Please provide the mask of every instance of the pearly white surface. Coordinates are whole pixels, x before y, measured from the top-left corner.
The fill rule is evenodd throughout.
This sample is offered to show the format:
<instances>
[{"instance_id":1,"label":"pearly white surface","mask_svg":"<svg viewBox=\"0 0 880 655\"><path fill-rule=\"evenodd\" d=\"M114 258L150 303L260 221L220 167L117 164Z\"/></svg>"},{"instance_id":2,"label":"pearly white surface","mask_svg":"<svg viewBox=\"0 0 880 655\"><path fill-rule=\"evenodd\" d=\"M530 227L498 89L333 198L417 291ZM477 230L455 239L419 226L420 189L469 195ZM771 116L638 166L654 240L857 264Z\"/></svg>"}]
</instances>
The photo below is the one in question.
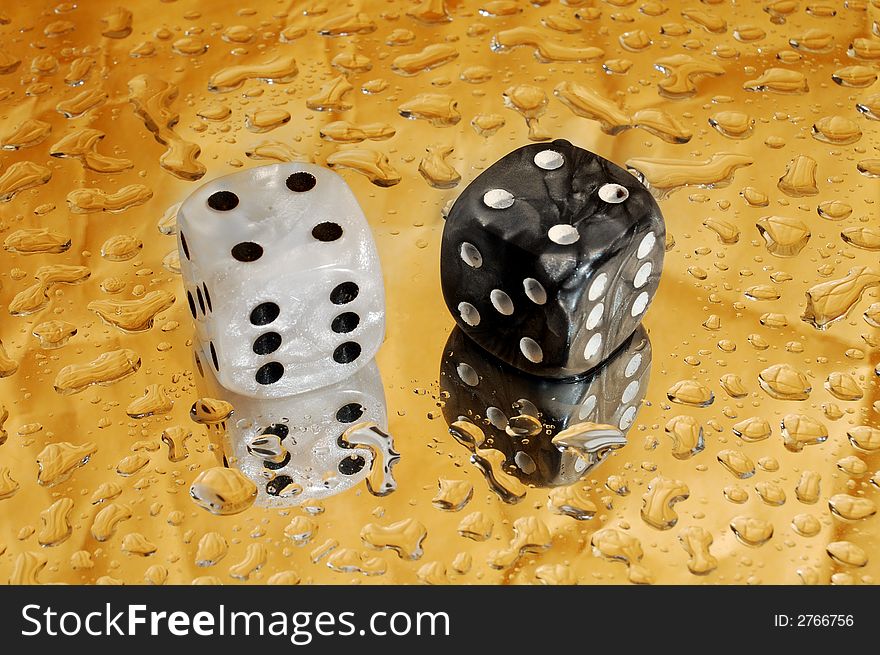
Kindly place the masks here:
<instances>
[{"instance_id":1,"label":"pearly white surface","mask_svg":"<svg viewBox=\"0 0 880 655\"><path fill-rule=\"evenodd\" d=\"M209 288L212 309L203 313L197 303L197 335L203 363L212 367L210 344L214 345L220 367L216 372L220 385L242 395L263 398L284 396L335 383L355 373L374 357L384 337L384 286L379 259L369 224L347 184L333 171L301 162L256 167L212 180L194 191L182 204L177 216L178 233L186 239L190 260L179 246L184 288L195 296L197 286ZM269 325L251 325L250 311L262 302L275 302L281 314ZM329 299L332 289L342 282L353 282L359 287L358 297L346 305L334 305ZM261 356L252 352L253 342L269 330L281 335L281 346L273 353ZM256 370L267 362L280 362L285 373L275 384L261 385L255 379ZM238 205L230 211L219 211L208 206L208 198L217 191L230 191L238 196ZM246 241L260 245L264 254L255 261L237 261L231 254L233 247ZM360 319L355 330L344 335L330 330L333 319L343 312L355 312ZM317 181L313 189L303 192L290 191L285 182L289 176L298 172L310 173ZM341 364L333 361L333 353L341 344L351 341L361 346L361 354L353 362ZM311 233L317 224L332 221L343 230L340 239L319 242Z\"/></svg>"}]
</instances>

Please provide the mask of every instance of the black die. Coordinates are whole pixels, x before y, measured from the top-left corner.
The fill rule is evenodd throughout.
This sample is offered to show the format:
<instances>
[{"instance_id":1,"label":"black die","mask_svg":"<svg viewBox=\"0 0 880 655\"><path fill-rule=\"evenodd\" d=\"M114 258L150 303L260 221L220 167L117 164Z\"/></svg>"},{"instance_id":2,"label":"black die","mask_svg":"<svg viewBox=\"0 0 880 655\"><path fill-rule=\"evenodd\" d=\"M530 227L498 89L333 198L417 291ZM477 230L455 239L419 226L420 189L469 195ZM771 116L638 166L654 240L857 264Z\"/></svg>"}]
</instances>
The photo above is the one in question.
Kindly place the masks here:
<instances>
[{"instance_id":1,"label":"black die","mask_svg":"<svg viewBox=\"0 0 880 655\"><path fill-rule=\"evenodd\" d=\"M513 151L479 175L459 196L446 217L441 249L441 281L445 301L460 327L477 343L504 362L524 371L547 377L570 378L590 370L614 352L637 328L659 283L664 254L665 228L659 207L647 189L627 171L597 155L559 139L551 143L529 145Z\"/></svg>"}]
</instances>

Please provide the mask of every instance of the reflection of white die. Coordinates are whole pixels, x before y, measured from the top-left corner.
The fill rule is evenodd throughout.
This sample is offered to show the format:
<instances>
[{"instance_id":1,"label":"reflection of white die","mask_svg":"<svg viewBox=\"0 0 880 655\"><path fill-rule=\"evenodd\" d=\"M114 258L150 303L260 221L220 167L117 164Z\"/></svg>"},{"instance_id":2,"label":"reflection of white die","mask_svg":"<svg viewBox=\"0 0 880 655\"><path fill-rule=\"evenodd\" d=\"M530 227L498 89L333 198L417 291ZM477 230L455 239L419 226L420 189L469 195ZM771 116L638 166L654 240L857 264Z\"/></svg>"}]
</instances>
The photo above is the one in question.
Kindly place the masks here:
<instances>
[{"instance_id":1,"label":"reflection of white die","mask_svg":"<svg viewBox=\"0 0 880 655\"><path fill-rule=\"evenodd\" d=\"M348 377L373 359L384 337L384 288L379 260L368 223L348 185L336 173L315 165L293 163L264 166L218 178L197 189L183 202L177 215L181 268L188 304L196 324L196 334L203 361L213 368L221 385L239 394L263 398L284 396L331 384Z\"/></svg>"},{"instance_id":2,"label":"reflection of white die","mask_svg":"<svg viewBox=\"0 0 880 655\"><path fill-rule=\"evenodd\" d=\"M286 397L257 399L232 393L220 386L211 368L206 366L196 350L195 355L201 393L220 398L232 404L234 412L226 426L223 450L228 465L237 468L257 485L259 493L257 502L267 506L293 505L338 494L367 479L370 491L377 495L384 495L396 488L390 470L399 458L387 433L387 412L382 381L375 361L368 362L347 379L326 387Z\"/></svg>"}]
</instances>

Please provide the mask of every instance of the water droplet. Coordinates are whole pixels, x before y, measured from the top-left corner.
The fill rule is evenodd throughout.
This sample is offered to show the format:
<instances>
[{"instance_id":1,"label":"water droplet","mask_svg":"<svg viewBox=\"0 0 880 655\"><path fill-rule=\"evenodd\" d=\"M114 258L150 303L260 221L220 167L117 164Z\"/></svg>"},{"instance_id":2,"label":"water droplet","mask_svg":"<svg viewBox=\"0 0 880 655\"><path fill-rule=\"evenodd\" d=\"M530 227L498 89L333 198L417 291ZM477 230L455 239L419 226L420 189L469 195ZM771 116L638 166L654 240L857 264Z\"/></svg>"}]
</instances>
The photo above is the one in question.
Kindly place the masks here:
<instances>
[{"instance_id":1,"label":"water droplet","mask_svg":"<svg viewBox=\"0 0 880 655\"><path fill-rule=\"evenodd\" d=\"M701 452L705 445L702 425L692 416L679 415L669 420L665 426L665 430L673 440L672 455L678 459L687 459Z\"/></svg>"},{"instance_id":2,"label":"water droplet","mask_svg":"<svg viewBox=\"0 0 880 655\"><path fill-rule=\"evenodd\" d=\"M489 552L487 564L494 569L504 569L513 566L521 556L527 553L536 553L548 550L552 544L552 537L545 523L536 517L520 517L513 524L514 535L506 548Z\"/></svg>"},{"instance_id":3,"label":"water droplet","mask_svg":"<svg viewBox=\"0 0 880 655\"><path fill-rule=\"evenodd\" d=\"M590 46L581 47L562 45L548 39L546 35L531 27L518 27L498 32L492 39L490 46L493 51L502 52L518 47L532 47L537 60L544 62L567 61L585 62L602 58L605 53L601 48Z\"/></svg>"},{"instance_id":4,"label":"water droplet","mask_svg":"<svg viewBox=\"0 0 880 655\"><path fill-rule=\"evenodd\" d=\"M709 549L713 542L713 536L702 527L692 526L683 529L679 535L679 541L689 556L687 564L688 570L695 575L705 575L715 570L718 564L717 559L710 553Z\"/></svg>"},{"instance_id":5,"label":"water droplet","mask_svg":"<svg viewBox=\"0 0 880 655\"><path fill-rule=\"evenodd\" d=\"M781 257L793 257L801 252L811 237L811 232L806 224L798 219L778 216L764 216L755 225L765 241L767 249L771 254Z\"/></svg>"},{"instance_id":6,"label":"water droplet","mask_svg":"<svg viewBox=\"0 0 880 655\"><path fill-rule=\"evenodd\" d=\"M229 568L229 573L231 577L241 580L248 580L252 574L259 570L266 562L268 555L265 545L261 543L253 543L248 545L243 559Z\"/></svg>"},{"instance_id":7,"label":"water droplet","mask_svg":"<svg viewBox=\"0 0 880 655\"><path fill-rule=\"evenodd\" d=\"M539 118L545 113L548 99L543 89L533 85L522 84L508 87L503 93L504 105L514 110L521 114L526 121L529 131L529 138L534 141L540 141L549 139L550 135L546 133L539 123Z\"/></svg>"},{"instance_id":8,"label":"water droplet","mask_svg":"<svg viewBox=\"0 0 880 655\"><path fill-rule=\"evenodd\" d=\"M755 121L749 115L742 112L732 111L723 111L715 114L708 119L710 125L723 135L733 139L743 139L747 138L751 135Z\"/></svg>"},{"instance_id":9,"label":"water droplet","mask_svg":"<svg viewBox=\"0 0 880 655\"><path fill-rule=\"evenodd\" d=\"M200 473L193 482L190 488L190 495L195 503L213 514L222 515L236 514L245 510L252 505L257 495L257 487L238 470L221 467L213 467Z\"/></svg>"},{"instance_id":10,"label":"water droplet","mask_svg":"<svg viewBox=\"0 0 880 655\"><path fill-rule=\"evenodd\" d=\"M725 73L724 68L712 62L698 60L688 54L678 54L657 59L654 65L658 70L664 74L665 78L658 83L658 90L660 94L674 99L691 96L696 93L696 80L708 76L719 76Z\"/></svg>"},{"instance_id":11,"label":"water droplet","mask_svg":"<svg viewBox=\"0 0 880 655\"><path fill-rule=\"evenodd\" d=\"M748 204L753 207L763 207L769 205L769 200L766 194L753 187L746 187L742 190L741 194Z\"/></svg>"},{"instance_id":12,"label":"water droplet","mask_svg":"<svg viewBox=\"0 0 880 655\"><path fill-rule=\"evenodd\" d=\"M704 407L710 405L714 400L714 395L712 391L702 383L696 380L680 380L667 390L667 397L670 401L682 404L700 407Z\"/></svg>"},{"instance_id":13,"label":"water droplet","mask_svg":"<svg viewBox=\"0 0 880 655\"><path fill-rule=\"evenodd\" d=\"M871 499L842 494L836 494L830 498L828 504L830 509L833 514L847 520L862 520L873 516L877 510L875 503Z\"/></svg>"},{"instance_id":14,"label":"water droplet","mask_svg":"<svg viewBox=\"0 0 880 655\"><path fill-rule=\"evenodd\" d=\"M868 561L868 556L865 550L853 543L848 541L836 541L828 544L826 548L827 553L831 559L840 564L856 567L862 567L866 565Z\"/></svg>"},{"instance_id":15,"label":"water droplet","mask_svg":"<svg viewBox=\"0 0 880 655\"><path fill-rule=\"evenodd\" d=\"M846 87L859 88L868 87L876 81L877 77L877 73L874 68L862 65L852 65L837 70L832 73L832 80L839 85Z\"/></svg>"},{"instance_id":16,"label":"water droplet","mask_svg":"<svg viewBox=\"0 0 880 655\"><path fill-rule=\"evenodd\" d=\"M364 35L374 32L377 28L376 24L368 14L361 12L347 12L324 21L317 29L318 34L328 37L340 37L358 34Z\"/></svg>"},{"instance_id":17,"label":"water droplet","mask_svg":"<svg viewBox=\"0 0 880 655\"><path fill-rule=\"evenodd\" d=\"M805 446L823 443L828 437L828 430L823 424L808 416L799 414L787 414L782 421L782 434L785 447L792 452L801 452Z\"/></svg>"},{"instance_id":18,"label":"water droplet","mask_svg":"<svg viewBox=\"0 0 880 655\"><path fill-rule=\"evenodd\" d=\"M32 333L40 342L41 349L52 349L59 348L65 345L71 338L77 334L77 328L73 324L58 320L42 322L34 327Z\"/></svg>"},{"instance_id":19,"label":"water droplet","mask_svg":"<svg viewBox=\"0 0 880 655\"><path fill-rule=\"evenodd\" d=\"M678 521L678 516L673 508L675 504L687 499L690 494L687 485L680 481L658 477L648 482L648 490L643 496L643 504L641 512L641 516L644 521L656 529L663 530L672 528Z\"/></svg>"},{"instance_id":20,"label":"water droplet","mask_svg":"<svg viewBox=\"0 0 880 655\"><path fill-rule=\"evenodd\" d=\"M403 118L427 120L435 127L448 127L456 124L461 120L461 115L457 108L458 102L452 97L445 94L425 93L416 96L398 107L398 111Z\"/></svg>"},{"instance_id":21,"label":"water droplet","mask_svg":"<svg viewBox=\"0 0 880 655\"><path fill-rule=\"evenodd\" d=\"M311 518L304 516L296 516L291 521L284 529L284 534L298 545L304 545L309 543L318 529L317 523Z\"/></svg>"},{"instance_id":22,"label":"water droplet","mask_svg":"<svg viewBox=\"0 0 880 655\"><path fill-rule=\"evenodd\" d=\"M37 145L47 138L51 131L51 124L35 119L26 119L0 140L0 148L7 150L16 150Z\"/></svg>"},{"instance_id":23,"label":"water droplet","mask_svg":"<svg viewBox=\"0 0 880 655\"><path fill-rule=\"evenodd\" d=\"M792 519L792 529L798 534L805 537L812 537L818 534L821 530L821 522L812 515L804 513L796 514Z\"/></svg>"},{"instance_id":24,"label":"water droplet","mask_svg":"<svg viewBox=\"0 0 880 655\"><path fill-rule=\"evenodd\" d=\"M414 519L410 518L385 526L371 523L364 526L360 534L362 540L371 547L379 550L384 549L390 549L396 552L401 559L415 560L420 558L423 553L422 543L427 535L427 530L422 523Z\"/></svg>"},{"instance_id":25,"label":"water droplet","mask_svg":"<svg viewBox=\"0 0 880 655\"><path fill-rule=\"evenodd\" d=\"M746 455L740 451L730 449L726 449L719 452L717 456L718 461L733 475L740 479L746 479L755 475L755 467L753 461Z\"/></svg>"},{"instance_id":26,"label":"water droplet","mask_svg":"<svg viewBox=\"0 0 880 655\"><path fill-rule=\"evenodd\" d=\"M772 506L780 506L785 503L786 497L784 490L778 485L772 482L762 481L755 484L755 489L758 495L765 504Z\"/></svg>"},{"instance_id":27,"label":"water droplet","mask_svg":"<svg viewBox=\"0 0 880 655\"><path fill-rule=\"evenodd\" d=\"M119 524L132 518L132 512L129 506L115 502L111 502L100 510L95 517L91 529L92 536L96 541L101 542L107 541L114 535Z\"/></svg>"},{"instance_id":28,"label":"water droplet","mask_svg":"<svg viewBox=\"0 0 880 655\"><path fill-rule=\"evenodd\" d=\"M493 520L481 512L475 511L464 517L460 522L457 529L458 533L463 537L476 541L484 541L490 538L493 530Z\"/></svg>"},{"instance_id":29,"label":"water droplet","mask_svg":"<svg viewBox=\"0 0 880 655\"><path fill-rule=\"evenodd\" d=\"M803 73L793 70L778 68L767 68L760 77L745 82L742 87L748 91L768 91L785 94L796 93L806 93L809 89L807 79Z\"/></svg>"},{"instance_id":30,"label":"water droplet","mask_svg":"<svg viewBox=\"0 0 880 655\"><path fill-rule=\"evenodd\" d=\"M264 133L282 126L290 121L291 116L286 110L268 108L270 109L259 109L251 113L246 114L245 121L245 125L248 130L257 133Z\"/></svg>"},{"instance_id":31,"label":"water droplet","mask_svg":"<svg viewBox=\"0 0 880 655\"><path fill-rule=\"evenodd\" d=\"M846 243L862 249L872 251L880 250L880 230L869 227L853 227L842 230L841 237Z\"/></svg>"},{"instance_id":32,"label":"water droplet","mask_svg":"<svg viewBox=\"0 0 880 655\"><path fill-rule=\"evenodd\" d=\"M796 495L799 501L805 504L813 504L817 502L820 494L820 476L817 472L809 471L803 471L796 486Z\"/></svg>"},{"instance_id":33,"label":"water droplet","mask_svg":"<svg viewBox=\"0 0 880 655\"><path fill-rule=\"evenodd\" d=\"M852 268L844 278L817 284L806 291L807 301L802 319L820 330L826 329L837 320L844 318L861 297L866 288L880 285L880 275L863 266Z\"/></svg>"},{"instance_id":34,"label":"water droplet","mask_svg":"<svg viewBox=\"0 0 880 655\"><path fill-rule=\"evenodd\" d=\"M388 156L381 152L367 148L355 148L336 151L327 157L327 165L333 168L349 169L365 176L374 184L381 187L390 187L400 182L401 176L389 161Z\"/></svg>"},{"instance_id":35,"label":"water droplet","mask_svg":"<svg viewBox=\"0 0 880 655\"><path fill-rule=\"evenodd\" d=\"M788 364L777 364L764 369L759 375L759 382L762 389L772 397L785 400L804 400L808 398L811 391L811 386L806 376Z\"/></svg>"},{"instance_id":36,"label":"water droplet","mask_svg":"<svg viewBox=\"0 0 880 655\"><path fill-rule=\"evenodd\" d=\"M769 522L754 517L738 516L731 521L730 527L734 534L740 542L748 546L759 547L768 541L773 536L773 526Z\"/></svg>"},{"instance_id":37,"label":"water droplet","mask_svg":"<svg viewBox=\"0 0 880 655\"><path fill-rule=\"evenodd\" d=\"M66 366L59 371L54 382L54 388L60 394L65 395L78 393L93 385L108 385L134 373L140 368L141 359L135 352L127 349L123 349L102 354L91 362Z\"/></svg>"},{"instance_id":38,"label":"water droplet","mask_svg":"<svg viewBox=\"0 0 880 655\"><path fill-rule=\"evenodd\" d=\"M785 175L779 179L777 186L782 192L791 197L801 197L819 194L817 183L817 163L815 159L806 155L798 155L787 164Z\"/></svg>"},{"instance_id":39,"label":"water droplet","mask_svg":"<svg viewBox=\"0 0 880 655\"><path fill-rule=\"evenodd\" d=\"M461 176L447 160L454 150L452 146L436 145L427 147L428 155L421 160L419 166L419 171L431 187L444 189L455 187L461 179Z\"/></svg>"},{"instance_id":40,"label":"water droplet","mask_svg":"<svg viewBox=\"0 0 880 655\"><path fill-rule=\"evenodd\" d=\"M41 546L55 546L63 542L72 534L73 528L70 522L70 515L74 506L74 501L67 497L62 497L40 513L41 525L37 538Z\"/></svg>"},{"instance_id":41,"label":"water droplet","mask_svg":"<svg viewBox=\"0 0 880 655\"><path fill-rule=\"evenodd\" d=\"M588 520L593 518L599 510L584 489L576 485L569 486L559 487L552 489L548 498L548 506L553 512L567 516L577 520Z\"/></svg>"},{"instance_id":42,"label":"water droplet","mask_svg":"<svg viewBox=\"0 0 880 655\"><path fill-rule=\"evenodd\" d=\"M134 106L134 110L159 143L167 146L167 150L160 156L160 166L176 177L186 180L198 180L207 172L205 166L197 161L201 148L196 144L182 139L172 128L178 120L179 114L171 108L171 104L178 94L178 87L151 75L139 75L128 81L129 99ZM119 211L114 208L109 211Z\"/></svg>"},{"instance_id":43,"label":"water droplet","mask_svg":"<svg viewBox=\"0 0 880 655\"><path fill-rule=\"evenodd\" d=\"M153 195L152 189L140 184L133 184L122 187L115 192L109 193L97 188L79 188L67 194L67 202L72 213L84 213L103 212L120 213L133 207L146 203Z\"/></svg>"},{"instance_id":44,"label":"water droplet","mask_svg":"<svg viewBox=\"0 0 880 655\"><path fill-rule=\"evenodd\" d=\"M14 196L22 191L43 185L49 181L52 175L51 170L43 166L27 161L19 161L10 165L0 176L0 202L10 201Z\"/></svg>"},{"instance_id":45,"label":"water droplet","mask_svg":"<svg viewBox=\"0 0 880 655\"><path fill-rule=\"evenodd\" d=\"M845 117L836 115L822 118L813 125L812 132L812 136L817 140L837 145L844 145L853 143L861 139L862 133L857 123Z\"/></svg>"},{"instance_id":46,"label":"water droplet","mask_svg":"<svg viewBox=\"0 0 880 655\"><path fill-rule=\"evenodd\" d=\"M841 400L848 401L862 399L863 393L855 380L850 375L840 372L833 372L829 374L824 386L832 395Z\"/></svg>"},{"instance_id":47,"label":"water droplet","mask_svg":"<svg viewBox=\"0 0 880 655\"><path fill-rule=\"evenodd\" d=\"M473 486L469 481L463 480L450 480L441 478L438 482L438 492L432 500L432 504L436 507L443 510L456 512L462 510L471 498L473 493Z\"/></svg>"},{"instance_id":48,"label":"water droplet","mask_svg":"<svg viewBox=\"0 0 880 655\"><path fill-rule=\"evenodd\" d=\"M458 58L459 54L457 49L447 44L430 44L417 53L397 56L392 62L391 67L394 72L406 76L411 76L440 67Z\"/></svg>"},{"instance_id":49,"label":"water droplet","mask_svg":"<svg viewBox=\"0 0 880 655\"><path fill-rule=\"evenodd\" d=\"M639 540L634 537L614 528L605 528L593 533L590 541L594 555L613 561L621 561L628 566L628 578L631 583L646 584L652 582L652 574L639 564L643 557L643 551Z\"/></svg>"},{"instance_id":50,"label":"water droplet","mask_svg":"<svg viewBox=\"0 0 880 655\"><path fill-rule=\"evenodd\" d=\"M211 77L208 83L208 89L212 91L228 92L238 88L250 79L256 79L276 84L289 82L297 75L298 71L295 59L291 54L282 54L259 64L248 64L228 67L220 70Z\"/></svg>"},{"instance_id":51,"label":"water droplet","mask_svg":"<svg viewBox=\"0 0 880 655\"><path fill-rule=\"evenodd\" d=\"M740 231L737 226L722 219L711 217L702 222L704 226L716 233L720 242L726 245L731 245L735 244L739 241Z\"/></svg>"},{"instance_id":52,"label":"water droplet","mask_svg":"<svg viewBox=\"0 0 880 655\"><path fill-rule=\"evenodd\" d=\"M723 187L730 183L736 170L754 163L752 158L742 155L727 153L718 153L703 161L682 160L661 158L631 158L626 161L626 166L649 187L657 198L664 198L674 191L685 186L694 186L708 188L716 188Z\"/></svg>"}]
</instances>

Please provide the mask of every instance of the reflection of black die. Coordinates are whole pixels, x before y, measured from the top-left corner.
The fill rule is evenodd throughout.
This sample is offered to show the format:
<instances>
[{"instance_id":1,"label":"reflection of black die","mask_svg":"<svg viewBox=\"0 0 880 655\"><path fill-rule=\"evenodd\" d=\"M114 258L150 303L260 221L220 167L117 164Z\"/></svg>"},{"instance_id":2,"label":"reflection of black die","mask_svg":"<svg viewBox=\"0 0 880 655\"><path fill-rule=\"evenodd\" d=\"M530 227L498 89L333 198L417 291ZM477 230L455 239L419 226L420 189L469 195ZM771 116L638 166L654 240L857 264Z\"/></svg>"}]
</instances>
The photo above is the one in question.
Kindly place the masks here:
<instances>
[{"instance_id":1,"label":"reflection of black die","mask_svg":"<svg viewBox=\"0 0 880 655\"><path fill-rule=\"evenodd\" d=\"M647 189L627 171L600 157L560 139L549 144L532 144L511 152L478 176L461 194L447 215L441 247L441 277L444 299L460 327L482 347L513 367L539 375L564 378L576 376L600 364L635 331L658 285L663 261L665 232L661 211Z\"/></svg>"},{"instance_id":2,"label":"reflection of black die","mask_svg":"<svg viewBox=\"0 0 880 655\"><path fill-rule=\"evenodd\" d=\"M503 452L505 470L529 484L548 486L569 484L586 474L593 462L587 457L579 456L576 450L559 448L550 441L561 431L578 423L587 422L612 425L625 433L631 426L647 390L651 360L651 347L646 331L640 325L627 341L603 364L581 378L567 381L536 377L516 370L483 351L457 327L453 330L445 346L440 370L440 390L445 393L444 418L449 424L461 420L474 422L487 437L481 447L495 449ZM534 417L542 424L536 434L522 435Z\"/></svg>"}]
</instances>

